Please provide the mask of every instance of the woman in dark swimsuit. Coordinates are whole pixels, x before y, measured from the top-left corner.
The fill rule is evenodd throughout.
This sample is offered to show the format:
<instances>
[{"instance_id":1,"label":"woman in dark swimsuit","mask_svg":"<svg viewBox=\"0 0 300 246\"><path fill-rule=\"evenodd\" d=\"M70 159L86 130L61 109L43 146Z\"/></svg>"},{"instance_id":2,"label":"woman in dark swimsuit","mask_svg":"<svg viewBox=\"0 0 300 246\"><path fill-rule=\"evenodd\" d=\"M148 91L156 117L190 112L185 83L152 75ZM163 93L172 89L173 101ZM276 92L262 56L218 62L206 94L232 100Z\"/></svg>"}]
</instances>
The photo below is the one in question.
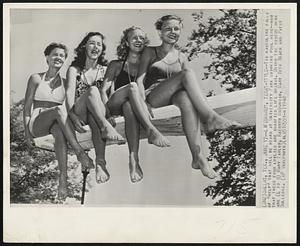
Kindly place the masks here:
<instances>
[{"instance_id":1,"label":"woman in dark swimsuit","mask_svg":"<svg viewBox=\"0 0 300 246\"><path fill-rule=\"evenodd\" d=\"M116 131L105 117L106 111L104 104L102 102L99 91L100 85L102 83L106 68L106 61L104 57L105 53L104 36L98 32L90 32L83 39L75 50L76 56L73 61L67 72L66 89L66 107L70 117L75 127L78 132L85 132L84 125L89 124L92 134L92 139L96 154L96 180L103 182L107 181L109 179L109 175L106 169L105 162L103 162L104 150L103 146L106 139L117 140L124 140L122 136L116 132ZM93 163L87 168L94 168Z\"/></svg>"},{"instance_id":2,"label":"woman in dark swimsuit","mask_svg":"<svg viewBox=\"0 0 300 246\"><path fill-rule=\"evenodd\" d=\"M172 15L167 15L159 19L155 24L157 30L162 42L161 46L153 47L146 47L141 57L137 80L138 85L143 98L154 108L161 107L173 104L179 107L181 112L183 127L192 156L192 168L201 170L204 176L212 179L218 176L208 163L202 153L200 141L200 119L207 132L212 132L218 129L225 129L240 126L240 124L228 120L222 117L210 108L206 101L206 99L202 94L198 81L193 71L188 68L188 63L186 58L176 47L182 27L182 20L178 16Z\"/></svg>"},{"instance_id":3,"label":"woman in dark swimsuit","mask_svg":"<svg viewBox=\"0 0 300 246\"><path fill-rule=\"evenodd\" d=\"M130 177L132 182L136 182L141 180L143 176L142 170L139 164L138 152L139 146L140 124L145 128L148 138L148 142L160 147L166 147L170 145L169 141L154 127L149 118L147 106L141 98L136 82L138 66L140 59L140 55L148 41L144 32L140 28L132 27L125 30L120 44L117 49L119 60L112 61L108 66L101 92L103 103L105 103L110 115L124 115L125 121L125 129L129 150L129 161ZM106 93L110 90L111 93L109 99Z\"/></svg>"}]
</instances>

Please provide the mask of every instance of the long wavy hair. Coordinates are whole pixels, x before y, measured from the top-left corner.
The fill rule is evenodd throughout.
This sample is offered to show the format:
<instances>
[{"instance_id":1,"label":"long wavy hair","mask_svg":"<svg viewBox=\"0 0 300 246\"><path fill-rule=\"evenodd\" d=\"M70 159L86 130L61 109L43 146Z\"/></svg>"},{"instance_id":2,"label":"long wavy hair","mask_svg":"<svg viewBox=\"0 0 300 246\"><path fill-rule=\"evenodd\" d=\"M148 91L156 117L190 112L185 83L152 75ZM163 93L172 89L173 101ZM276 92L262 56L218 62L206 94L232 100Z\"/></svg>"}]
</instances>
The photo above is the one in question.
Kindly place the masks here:
<instances>
[{"instance_id":1,"label":"long wavy hair","mask_svg":"<svg viewBox=\"0 0 300 246\"><path fill-rule=\"evenodd\" d=\"M126 60L129 53L129 47L126 42L128 41L129 35L132 31L139 30L143 31L144 32L140 27L133 26L128 28L123 31L123 35L121 37L120 43L117 47L117 56L119 60ZM145 35L145 45L146 47L149 43L149 39L147 37L146 32Z\"/></svg>"},{"instance_id":2,"label":"long wavy hair","mask_svg":"<svg viewBox=\"0 0 300 246\"><path fill-rule=\"evenodd\" d=\"M79 68L82 70L83 70L85 65L86 59L86 45L90 37L96 36L100 36L102 40L102 52L97 61L98 64L105 66L107 65L107 61L105 58L106 44L105 46L104 39L105 39L104 35L99 32L89 32L83 39L74 51L75 52L75 56L73 62L72 60L71 66L74 66Z\"/></svg>"}]
</instances>

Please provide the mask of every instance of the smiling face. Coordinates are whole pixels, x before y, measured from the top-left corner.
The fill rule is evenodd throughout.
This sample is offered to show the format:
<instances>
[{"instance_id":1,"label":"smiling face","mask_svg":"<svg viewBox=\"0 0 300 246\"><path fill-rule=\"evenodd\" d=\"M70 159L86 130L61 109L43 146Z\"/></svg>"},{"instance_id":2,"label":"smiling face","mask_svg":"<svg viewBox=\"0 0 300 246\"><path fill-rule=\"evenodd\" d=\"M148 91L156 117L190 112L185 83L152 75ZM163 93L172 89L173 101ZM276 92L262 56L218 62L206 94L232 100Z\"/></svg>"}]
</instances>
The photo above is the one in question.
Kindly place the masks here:
<instances>
[{"instance_id":1,"label":"smiling face","mask_svg":"<svg viewBox=\"0 0 300 246\"><path fill-rule=\"evenodd\" d=\"M49 66L50 67L61 68L64 63L66 59L66 54L64 49L60 48L54 48L50 53L50 54L46 56L47 62Z\"/></svg>"},{"instance_id":2,"label":"smiling face","mask_svg":"<svg viewBox=\"0 0 300 246\"><path fill-rule=\"evenodd\" d=\"M145 46L146 36L146 35L142 30L138 29L131 31L128 36L127 44L130 50L138 53L142 52Z\"/></svg>"},{"instance_id":3,"label":"smiling face","mask_svg":"<svg viewBox=\"0 0 300 246\"><path fill-rule=\"evenodd\" d=\"M103 50L103 41L101 36L97 35L90 37L87 42L85 46L86 46L86 54L88 58L96 60L97 59L98 59L101 54Z\"/></svg>"},{"instance_id":4,"label":"smiling face","mask_svg":"<svg viewBox=\"0 0 300 246\"><path fill-rule=\"evenodd\" d=\"M161 40L166 43L173 44L177 42L180 36L181 30L182 27L180 22L178 20L172 19L163 22L161 29L159 32Z\"/></svg>"}]
</instances>

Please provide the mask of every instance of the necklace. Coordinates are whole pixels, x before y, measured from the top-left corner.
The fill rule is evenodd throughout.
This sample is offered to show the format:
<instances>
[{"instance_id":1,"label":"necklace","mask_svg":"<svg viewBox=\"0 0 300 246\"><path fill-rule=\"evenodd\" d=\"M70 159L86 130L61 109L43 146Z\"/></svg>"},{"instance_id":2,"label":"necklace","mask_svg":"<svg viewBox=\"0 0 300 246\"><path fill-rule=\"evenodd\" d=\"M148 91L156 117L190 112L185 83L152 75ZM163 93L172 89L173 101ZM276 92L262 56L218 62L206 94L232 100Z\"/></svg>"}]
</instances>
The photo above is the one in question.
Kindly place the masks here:
<instances>
[{"instance_id":1,"label":"necklace","mask_svg":"<svg viewBox=\"0 0 300 246\"><path fill-rule=\"evenodd\" d=\"M132 82L131 78L130 74L131 75L130 71L129 62L125 63L127 64L127 72L128 78L130 83L135 82L136 82L137 76L137 72L134 76L134 80Z\"/></svg>"},{"instance_id":2,"label":"necklace","mask_svg":"<svg viewBox=\"0 0 300 246\"><path fill-rule=\"evenodd\" d=\"M52 95L55 88L55 84L56 80L55 82L57 75L56 73L55 76L51 78L47 81L49 84L49 86L51 90L50 91ZM46 76L47 72L45 72L44 79L45 83L46 81Z\"/></svg>"},{"instance_id":3,"label":"necklace","mask_svg":"<svg viewBox=\"0 0 300 246\"><path fill-rule=\"evenodd\" d=\"M89 85L92 85L96 82L100 68L99 63L97 66L97 71L94 81L93 80L92 84L88 83L88 82L87 78L85 74L86 70L85 69L82 71L84 79L84 82Z\"/></svg>"}]
</instances>

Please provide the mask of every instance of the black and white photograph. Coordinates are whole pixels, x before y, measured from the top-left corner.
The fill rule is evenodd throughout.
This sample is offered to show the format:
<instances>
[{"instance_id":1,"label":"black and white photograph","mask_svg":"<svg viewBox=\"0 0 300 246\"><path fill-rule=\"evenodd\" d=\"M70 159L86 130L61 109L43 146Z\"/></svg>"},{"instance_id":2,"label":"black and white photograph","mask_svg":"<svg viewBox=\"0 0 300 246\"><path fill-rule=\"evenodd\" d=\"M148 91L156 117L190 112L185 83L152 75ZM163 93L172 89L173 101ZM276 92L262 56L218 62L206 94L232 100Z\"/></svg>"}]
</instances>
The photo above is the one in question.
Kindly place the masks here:
<instances>
[{"instance_id":1,"label":"black and white photograph","mask_svg":"<svg viewBox=\"0 0 300 246\"><path fill-rule=\"evenodd\" d=\"M141 4L139 9L129 4L116 8L111 4L104 7L100 4L62 7L54 4L28 6L20 4L8 9L8 41L9 68L7 72L7 95L9 107L9 162L4 168L9 184L6 190L7 204L10 208L51 209L98 211L102 209L142 209L211 209L222 208L224 213L230 208L253 210L259 207L286 207L294 201L287 198L292 178L288 176L290 168L286 159L281 163L271 154L277 151L277 158L285 158L289 131L285 117L289 117L288 82L281 90L282 78L290 63L283 62L290 57L282 55L282 47L291 39L279 36L285 25L277 15L252 7L186 7L173 7L166 5L154 8ZM236 226L239 234L245 236L247 224L253 225L256 218L237 223L226 223L221 219L215 222L224 235ZM268 52L274 55L275 66L267 67L266 62L274 62ZM283 117L276 119L275 113Z\"/></svg>"},{"instance_id":2,"label":"black and white photograph","mask_svg":"<svg viewBox=\"0 0 300 246\"><path fill-rule=\"evenodd\" d=\"M11 11L11 146L10 203L75 203L79 203L85 194L85 205L173 205L206 206L222 205L255 206L255 97L256 75L256 10L90 10L49 10L17 9Z\"/></svg>"}]
</instances>

